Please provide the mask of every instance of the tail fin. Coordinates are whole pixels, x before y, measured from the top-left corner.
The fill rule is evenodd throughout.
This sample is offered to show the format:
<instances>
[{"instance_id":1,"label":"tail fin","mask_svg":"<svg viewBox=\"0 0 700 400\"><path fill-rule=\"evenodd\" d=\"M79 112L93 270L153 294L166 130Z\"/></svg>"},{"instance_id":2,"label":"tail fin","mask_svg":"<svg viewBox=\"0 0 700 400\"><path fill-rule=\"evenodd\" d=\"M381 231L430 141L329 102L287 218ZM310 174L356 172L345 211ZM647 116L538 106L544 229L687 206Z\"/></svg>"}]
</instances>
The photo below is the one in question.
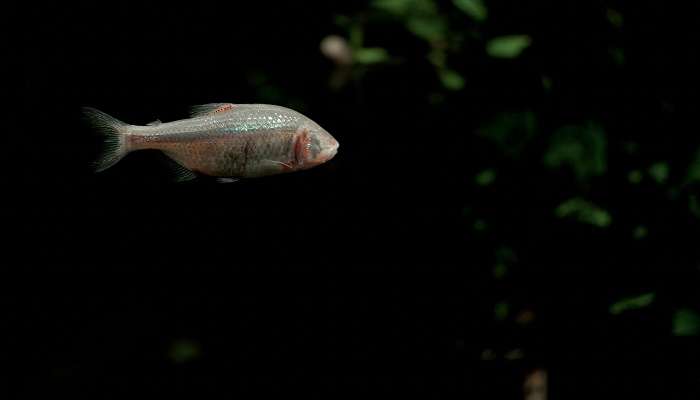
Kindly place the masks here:
<instances>
[{"instance_id":1,"label":"tail fin","mask_svg":"<svg viewBox=\"0 0 700 400\"><path fill-rule=\"evenodd\" d=\"M102 148L101 152L93 165L96 172L102 171L114 165L129 152L126 146L126 137L128 124L116 119L101 111L90 107L82 107L86 121L91 124L98 134L103 137Z\"/></svg>"}]
</instances>

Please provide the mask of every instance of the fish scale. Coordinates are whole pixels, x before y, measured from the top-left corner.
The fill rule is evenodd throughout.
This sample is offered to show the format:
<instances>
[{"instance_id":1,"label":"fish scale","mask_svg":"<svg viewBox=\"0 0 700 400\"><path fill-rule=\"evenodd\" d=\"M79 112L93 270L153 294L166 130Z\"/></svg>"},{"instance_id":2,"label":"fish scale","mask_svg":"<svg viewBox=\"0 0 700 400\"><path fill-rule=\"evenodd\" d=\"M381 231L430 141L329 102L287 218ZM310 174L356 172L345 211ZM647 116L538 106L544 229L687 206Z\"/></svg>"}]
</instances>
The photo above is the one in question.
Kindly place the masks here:
<instances>
[{"instance_id":1,"label":"fish scale","mask_svg":"<svg viewBox=\"0 0 700 400\"><path fill-rule=\"evenodd\" d=\"M181 178L192 179L196 173L218 177L244 178L270 175L311 168L329 160L337 153L338 143L330 134L309 118L291 109L273 105L215 103L196 107L192 118L164 123L158 122L143 126L125 124L95 109L86 109L86 113L95 126L106 136L105 151L97 165L98 170L107 169L129 152L147 149L160 150L179 164Z\"/></svg>"}]
</instances>

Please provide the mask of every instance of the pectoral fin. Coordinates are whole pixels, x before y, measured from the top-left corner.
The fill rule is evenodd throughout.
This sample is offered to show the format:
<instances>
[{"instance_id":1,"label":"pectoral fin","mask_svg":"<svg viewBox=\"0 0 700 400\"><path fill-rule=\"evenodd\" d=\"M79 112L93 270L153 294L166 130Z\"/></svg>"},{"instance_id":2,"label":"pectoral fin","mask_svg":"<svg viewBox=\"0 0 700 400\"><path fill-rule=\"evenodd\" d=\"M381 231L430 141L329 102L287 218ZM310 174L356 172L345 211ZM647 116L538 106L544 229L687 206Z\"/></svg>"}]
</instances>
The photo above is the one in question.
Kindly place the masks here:
<instances>
[{"instance_id":1,"label":"pectoral fin","mask_svg":"<svg viewBox=\"0 0 700 400\"><path fill-rule=\"evenodd\" d=\"M265 165L267 166L281 168L284 170L291 170L293 167L289 164L283 162L272 160L262 160L261 162Z\"/></svg>"}]
</instances>

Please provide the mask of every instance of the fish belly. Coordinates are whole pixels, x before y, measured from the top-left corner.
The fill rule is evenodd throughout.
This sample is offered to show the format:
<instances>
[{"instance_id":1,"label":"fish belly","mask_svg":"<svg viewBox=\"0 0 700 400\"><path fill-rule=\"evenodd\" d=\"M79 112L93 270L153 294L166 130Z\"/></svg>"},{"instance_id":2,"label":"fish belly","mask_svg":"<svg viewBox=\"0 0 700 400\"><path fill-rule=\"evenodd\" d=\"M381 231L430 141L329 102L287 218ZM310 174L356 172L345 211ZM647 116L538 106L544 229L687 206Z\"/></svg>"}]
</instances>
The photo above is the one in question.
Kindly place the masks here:
<instances>
[{"instance_id":1,"label":"fish belly","mask_svg":"<svg viewBox=\"0 0 700 400\"><path fill-rule=\"evenodd\" d=\"M241 137L202 139L189 142L170 143L162 144L158 147L168 156L192 171L206 175L224 177L245 177L249 154L248 141L242 134Z\"/></svg>"}]
</instances>

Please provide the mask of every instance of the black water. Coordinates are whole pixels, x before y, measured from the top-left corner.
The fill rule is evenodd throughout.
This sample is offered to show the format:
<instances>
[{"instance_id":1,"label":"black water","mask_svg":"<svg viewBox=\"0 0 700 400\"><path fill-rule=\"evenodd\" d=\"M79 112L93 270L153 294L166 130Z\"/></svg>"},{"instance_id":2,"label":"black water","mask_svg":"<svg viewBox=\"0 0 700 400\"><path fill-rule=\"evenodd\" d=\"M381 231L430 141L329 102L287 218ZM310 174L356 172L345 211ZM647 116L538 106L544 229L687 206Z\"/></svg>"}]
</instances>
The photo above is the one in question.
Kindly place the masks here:
<instances>
[{"instance_id":1,"label":"black water","mask_svg":"<svg viewBox=\"0 0 700 400\"><path fill-rule=\"evenodd\" d=\"M680 185L700 143L695 134L698 108L697 41L691 10L647 4L631 6L598 0L589 4L536 2L527 6L489 1L489 19L481 25L470 22L448 2L436 2L464 43L448 60L467 80L457 93L445 89L426 57L431 47L394 20L384 19L364 1L302 5L295 2L158 5L91 2L78 5L29 6L16 54L22 69L23 118L17 122L19 143L9 151L11 173L19 178L19 204L8 211L21 223L19 254L7 269L22 272L9 300L11 390L22 398L62 394L94 398L137 395L213 397L301 393L335 398L369 393L472 396L479 398L522 398L522 380L532 369L543 368L550 372L550 395L638 393L672 399L671 391L682 389L678 398L690 398L699 354L697 342L671 336L677 309L698 310L699 223L687 206L697 187ZM131 124L186 118L188 106L210 102L273 103L295 108L324 126L342 145L330 163L305 172L222 185L206 181L170 184L155 152L134 153L98 176L88 168L97 146L88 128L81 123L80 106L93 106ZM542 161L552 133L560 126L594 121L605 129L606 171L582 183L571 170L548 168ZM336 91L327 84L335 66L319 53L319 42L328 34L348 35L335 21L338 14L366 18L365 45L384 47L400 61L355 70L355 78ZM518 132L502 146L479 133L488 122L519 113L536 115L536 129L522 147ZM585 198L609 211L613 223L605 229L558 218L553 210L572 196ZM487 37L526 32L534 44L515 60L492 59L479 46ZM667 183L658 186L646 174L642 185L629 185L628 172L663 161L671 170ZM608 309L616 300L654 291L652 305L614 317ZM494 184L479 186L474 177L487 168L497 172ZM624 26L616 30L605 17L609 7L624 15ZM639 224L649 229L646 241L635 240L632 233ZM535 314L533 323L517 323L518 314L530 310ZM499 303L508 303L505 322L494 316ZM494 278L494 266L507 264L507 278Z\"/></svg>"}]
</instances>

